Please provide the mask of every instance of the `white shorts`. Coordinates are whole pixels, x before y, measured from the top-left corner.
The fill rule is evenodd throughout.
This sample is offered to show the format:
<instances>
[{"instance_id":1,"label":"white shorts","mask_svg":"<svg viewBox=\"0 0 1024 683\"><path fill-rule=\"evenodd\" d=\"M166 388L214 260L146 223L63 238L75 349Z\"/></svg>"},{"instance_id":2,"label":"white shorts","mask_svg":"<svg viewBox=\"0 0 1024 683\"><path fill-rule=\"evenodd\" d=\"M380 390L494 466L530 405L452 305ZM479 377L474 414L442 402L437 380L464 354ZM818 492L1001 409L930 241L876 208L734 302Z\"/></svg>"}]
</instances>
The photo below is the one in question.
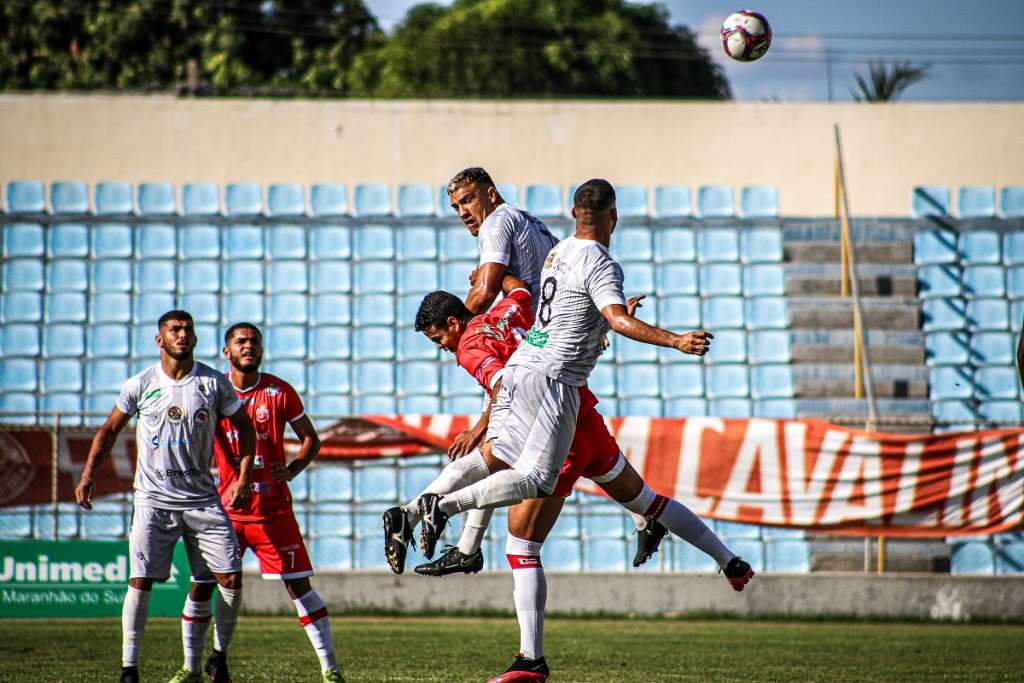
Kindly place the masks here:
<instances>
[{"instance_id":1,"label":"white shorts","mask_svg":"<svg viewBox=\"0 0 1024 683\"><path fill-rule=\"evenodd\" d=\"M233 573L241 571L241 552L232 524L220 503L214 506L182 511L162 509L139 505L134 507L129 543L131 571L130 578L147 578L161 581L169 579L174 549L179 538L183 538L193 576L204 575L208 570L218 573Z\"/></svg>"},{"instance_id":2,"label":"white shorts","mask_svg":"<svg viewBox=\"0 0 1024 683\"><path fill-rule=\"evenodd\" d=\"M505 367L500 391L492 409L486 440L493 440L492 454L529 479L544 493L552 494L574 438L580 401L578 388L550 378L543 374L523 366Z\"/></svg>"}]
</instances>

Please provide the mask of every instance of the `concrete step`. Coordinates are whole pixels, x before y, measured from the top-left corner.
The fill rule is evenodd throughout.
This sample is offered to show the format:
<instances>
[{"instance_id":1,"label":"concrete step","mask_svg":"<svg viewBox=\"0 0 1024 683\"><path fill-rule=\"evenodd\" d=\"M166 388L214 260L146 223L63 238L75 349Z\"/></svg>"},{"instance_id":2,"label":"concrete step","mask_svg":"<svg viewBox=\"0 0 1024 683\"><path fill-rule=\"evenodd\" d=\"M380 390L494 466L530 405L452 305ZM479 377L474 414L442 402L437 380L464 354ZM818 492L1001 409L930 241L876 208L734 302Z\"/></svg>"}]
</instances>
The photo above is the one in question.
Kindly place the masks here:
<instances>
[{"instance_id":1,"label":"concrete step","mask_svg":"<svg viewBox=\"0 0 1024 683\"><path fill-rule=\"evenodd\" d=\"M833 328L852 329L853 322L852 303L850 298L788 296L787 302L790 329L828 329ZM863 297L861 301L865 326L870 330L884 329L893 330L916 330L920 328L920 301L915 297Z\"/></svg>"},{"instance_id":2,"label":"concrete step","mask_svg":"<svg viewBox=\"0 0 1024 683\"><path fill-rule=\"evenodd\" d=\"M790 339L792 359L796 362L825 363L835 362L852 363L854 358L854 335L852 330L798 330L790 333ZM923 333L913 331L869 330L867 342L872 362L880 364L923 364L925 359Z\"/></svg>"},{"instance_id":3,"label":"concrete step","mask_svg":"<svg viewBox=\"0 0 1024 683\"><path fill-rule=\"evenodd\" d=\"M850 363L797 363L792 366L796 397L801 398L826 397L849 397L855 394L854 364ZM928 372L926 367L913 365L873 364L872 369L875 396L879 398L919 398L926 399L928 395Z\"/></svg>"},{"instance_id":4,"label":"concrete step","mask_svg":"<svg viewBox=\"0 0 1024 683\"><path fill-rule=\"evenodd\" d=\"M861 296L897 296L912 297L917 295L917 280L916 269L913 265L901 264L867 264L858 266L858 287ZM837 263L793 263L786 266L786 290L789 295L839 295L841 291L841 266Z\"/></svg>"},{"instance_id":5,"label":"concrete step","mask_svg":"<svg viewBox=\"0 0 1024 683\"><path fill-rule=\"evenodd\" d=\"M932 426L929 401L921 399L883 399L876 399L876 409L880 420L875 429L885 432L916 434L930 434ZM820 418L838 424L863 429L868 412L866 399L842 398L805 398L796 400L797 415L801 418Z\"/></svg>"},{"instance_id":6,"label":"concrete step","mask_svg":"<svg viewBox=\"0 0 1024 683\"><path fill-rule=\"evenodd\" d=\"M858 264L881 263L895 263L908 264L913 262L913 240L894 242L873 242L856 245L855 257ZM840 241L786 241L784 243L784 260L788 262L831 263L839 264L840 260Z\"/></svg>"},{"instance_id":7,"label":"concrete step","mask_svg":"<svg viewBox=\"0 0 1024 683\"><path fill-rule=\"evenodd\" d=\"M915 233L922 227L922 223L915 219L853 219L851 223L851 231L855 246L875 242L893 242L912 241ZM840 225L837 219L810 219L802 220L786 219L784 226L784 238L787 242L794 241L833 241L838 243L840 239Z\"/></svg>"}]
</instances>

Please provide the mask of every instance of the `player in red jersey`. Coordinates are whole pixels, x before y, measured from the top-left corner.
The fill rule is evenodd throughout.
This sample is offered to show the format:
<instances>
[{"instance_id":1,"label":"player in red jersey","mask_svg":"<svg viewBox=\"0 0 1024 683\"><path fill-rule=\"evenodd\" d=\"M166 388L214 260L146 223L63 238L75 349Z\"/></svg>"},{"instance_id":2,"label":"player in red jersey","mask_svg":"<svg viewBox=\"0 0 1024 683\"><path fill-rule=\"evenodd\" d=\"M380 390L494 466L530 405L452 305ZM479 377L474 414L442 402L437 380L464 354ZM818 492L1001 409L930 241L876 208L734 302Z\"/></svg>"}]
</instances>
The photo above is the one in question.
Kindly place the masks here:
<instances>
[{"instance_id":1,"label":"player in red jersey","mask_svg":"<svg viewBox=\"0 0 1024 683\"><path fill-rule=\"evenodd\" d=\"M261 332L254 324L241 322L233 325L226 332L223 353L231 366L228 376L256 428L257 444L253 470L252 496L249 506L228 511L242 552L251 547L258 559L263 579L281 579L295 605L299 618L321 662L324 681L336 682L344 680L334 652L332 632L326 607L309 582L313 568L293 512L288 482L312 462L320 448L319 438L294 388L282 379L259 371L263 353ZM196 575L193 580L183 619L183 635L188 650L190 640L201 652L205 639L205 625L198 634L194 625L209 622L208 602L214 587L207 577ZM238 456L237 434L229 422L221 421L215 439L215 455L219 476L219 492L226 495L235 479ZM214 652L206 662L206 674L215 681L228 681L226 655L215 636ZM295 458L287 463L284 446L284 430L287 423L302 443ZM195 631L189 635L186 625Z\"/></svg>"},{"instance_id":2,"label":"player in red jersey","mask_svg":"<svg viewBox=\"0 0 1024 683\"><path fill-rule=\"evenodd\" d=\"M540 557L540 548L557 520L566 498L581 475L591 479L626 509L661 525L714 558L735 590L740 592L753 575L750 565L730 551L700 519L678 501L656 494L623 456L596 408L598 399L585 387L580 389L580 403L574 440L552 496L525 500L510 508L507 553L515 584L515 604L521 632L520 654L510 668L491 682L545 681L549 673L543 654L543 613L546 600L546 583ZM506 275L502 284L508 295L487 313L474 317L461 300L447 292L434 292L424 299L417 314L416 327L443 350L453 352L459 365L472 374L492 397L496 398L505 364L521 341L520 331L532 326L531 296L518 278ZM385 552L394 571L398 560L404 562L406 543L413 536L407 510L397 506L385 512ZM464 485L467 478L487 473L481 454L474 452L450 464L422 494L444 493ZM479 571L483 563L477 547L472 556L453 546L437 561L416 567L417 572L438 576ZM490 414L490 402L481 416L485 433ZM629 314L633 315L643 296L629 301ZM422 549L429 558L432 548ZM487 450L489 442L479 447Z\"/></svg>"}]
</instances>

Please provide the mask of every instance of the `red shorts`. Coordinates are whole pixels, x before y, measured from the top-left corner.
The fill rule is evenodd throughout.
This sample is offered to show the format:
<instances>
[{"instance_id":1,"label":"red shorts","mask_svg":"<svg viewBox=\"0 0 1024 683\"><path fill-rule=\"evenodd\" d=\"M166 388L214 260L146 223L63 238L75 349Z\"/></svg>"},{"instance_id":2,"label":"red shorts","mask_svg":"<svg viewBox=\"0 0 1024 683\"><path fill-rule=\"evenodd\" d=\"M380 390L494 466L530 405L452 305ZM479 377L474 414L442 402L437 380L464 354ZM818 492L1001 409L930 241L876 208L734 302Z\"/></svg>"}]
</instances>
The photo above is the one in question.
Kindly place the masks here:
<instances>
[{"instance_id":1,"label":"red shorts","mask_svg":"<svg viewBox=\"0 0 1024 683\"><path fill-rule=\"evenodd\" d=\"M313 569L303 539L293 513L284 513L270 520L254 522L245 522L233 521L233 526L243 555L247 548L251 548L259 561L261 574L264 579L290 579L313 576Z\"/></svg>"},{"instance_id":2,"label":"red shorts","mask_svg":"<svg viewBox=\"0 0 1024 683\"><path fill-rule=\"evenodd\" d=\"M569 496L577 480L581 477L588 478L599 477L607 473L617 464L620 452L619 446L606 427L603 417L596 410L597 398L584 386L580 391L581 395L580 408L577 420L575 436L564 464L560 471L553 495L564 498Z\"/></svg>"}]
</instances>

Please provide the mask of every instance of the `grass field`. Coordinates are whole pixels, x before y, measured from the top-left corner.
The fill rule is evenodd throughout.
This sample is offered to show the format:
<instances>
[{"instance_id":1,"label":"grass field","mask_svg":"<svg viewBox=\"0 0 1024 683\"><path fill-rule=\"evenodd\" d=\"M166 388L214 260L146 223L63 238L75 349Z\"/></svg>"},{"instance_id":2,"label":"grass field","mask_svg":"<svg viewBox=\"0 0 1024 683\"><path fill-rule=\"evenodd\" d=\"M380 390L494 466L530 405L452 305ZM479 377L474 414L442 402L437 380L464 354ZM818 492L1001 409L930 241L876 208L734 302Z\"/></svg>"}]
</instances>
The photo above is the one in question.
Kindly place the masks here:
<instances>
[{"instance_id":1,"label":"grass field","mask_svg":"<svg viewBox=\"0 0 1024 683\"><path fill-rule=\"evenodd\" d=\"M1024 626L715 620L594 620L553 618L547 621L547 657L552 670L551 683L650 683L656 681L1024 681ZM333 618L334 634L349 682L484 682L511 662L518 644L518 629L513 619L445 618ZM116 681L120 651L119 619L54 621L0 620L0 681ZM235 636L230 659L234 683L253 681L319 681L318 665L304 633L293 618L243 617ZM181 664L180 622L153 618L147 628L140 670L144 681L166 681Z\"/></svg>"}]
</instances>

